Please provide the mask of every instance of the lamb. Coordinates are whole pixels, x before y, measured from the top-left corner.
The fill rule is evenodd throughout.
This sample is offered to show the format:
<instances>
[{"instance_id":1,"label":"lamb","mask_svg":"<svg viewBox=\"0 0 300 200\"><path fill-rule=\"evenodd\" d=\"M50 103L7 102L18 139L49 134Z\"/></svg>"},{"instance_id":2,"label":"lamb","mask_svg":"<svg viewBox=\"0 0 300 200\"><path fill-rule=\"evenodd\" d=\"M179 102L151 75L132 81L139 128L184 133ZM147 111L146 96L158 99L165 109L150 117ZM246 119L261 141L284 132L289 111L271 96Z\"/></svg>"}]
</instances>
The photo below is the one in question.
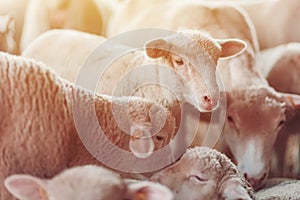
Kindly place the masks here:
<instances>
[{"instance_id":1,"label":"lamb","mask_svg":"<svg viewBox=\"0 0 300 200\"><path fill-rule=\"evenodd\" d=\"M266 186L264 189L260 190L254 194L258 199L263 200L287 200L285 199L294 200L298 200L300 196L300 181L298 180L287 179L281 178L273 178L275 179L270 179L266 181Z\"/></svg>"},{"instance_id":2,"label":"lamb","mask_svg":"<svg viewBox=\"0 0 300 200\"><path fill-rule=\"evenodd\" d=\"M276 47L262 51L257 56L257 61L256 66L266 78L271 86L278 91L300 95L298 76L300 72L300 66L298 63L300 52L300 43L290 43L288 44L280 45ZM275 157L274 157L271 171L271 175L276 177L280 176L293 178L297 178L300 174L300 170L298 162L299 160L299 146L300 142L299 135L300 130L299 121L300 113L297 111L289 115L286 123L278 134L278 138L275 144Z\"/></svg>"},{"instance_id":3,"label":"lamb","mask_svg":"<svg viewBox=\"0 0 300 200\"><path fill-rule=\"evenodd\" d=\"M84 0L86 1L78 0L37 0L29 0L27 5L26 14L24 18L24 24L20 44L20 48L22 52L30 43L33 40L39 35L47 30L57 28L74 29L91 33L100 35L102 31L103 24L101 14L97 6L93 0Z\"/></svg>"},{"instance_id":4,"label":"lamb","mask_svg":"<svg viewBox=\"0 0 300 200\"><path fill-rule=\"evenodd\" d=\"M153 152L162 148L168 144L175 134L175 120L171 113L150 101L136 97L112 97L105 95L95 95L91 92L68 82L58 76L41 63L0 52L0 134L0 156L0 182L7 176L14 173L27 173L42 178L50 178L65 168L85 164L110 165L117 170L124 170L128 172L137 172L149 165L151 161L139 158L149 156ZM1 186L0 188L0 199L11 199ZM121 157L119 148L124 152ZM134 152L135 156L128 152Z\"/></svg>"},{"instance_id":5,"label":"lamb","mask_svg":"<svg viewBox=\"0 0 300 200\"><path fill-rule=\"evenodd\" d=\"M259 48L258 41L255 32L254 26L246 12L239 7L227 2L196 1L166 1L141 9L135 9L136 0L130 0L124 3L111 19L111 25L108 29L108 34L113 35L122 31L126 31L137 28L153 26L178 30L182 28L193 28L204 30L208 32L215 38L239 38L247 43L246 50L238 56L218 62L217 69L220 74L225 87L227 111L224 128L222 131L221 138L210 138L210 135L204 136L207 131L206 127L200 129L197 135L198 141L195 145L199 145L214 146L218 139L218 149L226 154L236 162L240 171L253 186L257 189L262 187L268 176L270 165L270 160L277 135L284 124L288 115L295 111L299 105L300 96L276 92L273 88L269 86L266 80L255 66L256 58ZM189 120L191 124L200 119L193 118ZM221 125L210 123L209 127ZM132 22L130 23L124 23L123 19ZM134 16L134 21L129 19Z\"/></svg>"},{"instance_id":6,"label":"lamb","mask_svg":"<svg viewBox=\"0 0 300 200\"><path fill-rule=\"evenodd\" d=\"M48 200L96 200L94 199L101 200L134 200L138 199L151 200L157 200L162 199L167 200L171 200L173 196L171 191L166 187L152 182L144 181L137 183L128 183L122 179L116 174L111 171L104 168L92 165L88 165L86 166L81 166L75 167L65 170L52 178L53 179L42 179L24 174L12 175L5 179L4 183L9 192L10 192L17 198L21 200L47 199Z\"/></svg>"},{"instance_id":7,"label":"lamb","mask_svg":"<svg viewBox=\"0 0 300 200\"><path fill-rule=\"evenodd\" d=\"M252 188L239 172L237 168L228 157L216 150L205 147L195 147L187 150L178 162L162 170L150 178L151 181L158 182L170 188L173 192L175 199L179 200L184 199L191 200L212 199L210 200L225 199L243 199L245 200L254 199Z\"/></svg>"},{"instance_id":8,"label":"lamb","mask_svg":"<svg viewBox=\"0 0 300 200\"><path fill-rule=\"evenodd\" d=\"M208 35L199 31L184 31L182 33L174 33L164 38L160 38L149 41L145 44L145 49L147 56L144 55L144 50L140 51L134 51L118 58L113 64L107 67L100 64L103 59L103 55L110 54L115 50L124 49L130 51L130 47L119 44L115 44L113 48L99 52L101 46L92 53L95 48L95 43L100 44L104 39L94 37L84 34L78 32L62 30L49 31L42 35L29 46L22 54L23 56L36 59L45 63L50 66L63 77L74 83L77 74L84 64L87 66L95 66L92 73L102 72L99 82L99 86L96 92L112 95L120 95L113 92L118 83L125 74L143 65L151 65L149 72L144 76L145 72L131 77L127 77L127 81L122 88L122 95L137 95L132 93L139 83L149 79L149 74L154 73L152 79L166 85L176 86L172 92L179 96L178 98L183 101L189 103L199 110L206 112L214 109L218 102L218 88L215 73L215 66L219 58L225 58L237 55L244 50L245 46L244 42L237 40L219 40L215 40ZM149 88L142 91L142 96L158 102L162 102L162 98L171 105L174 100L163 92L161 87L151 92ZM169 52L181 53L185 53L188 60L184 60ZM171 67L172 72L161 68L165 64ZM88 48L73 52L74 47L80 49L83 44ZM89 62L82 63L90 52ZM63 44L66 50L61 51L57 51ZM198 57L194 56L195 50L202 55ZM187 80L191 90L185 89ZM192 62L200 66L193 66L188 63ZM177 75L178 72L183 78ZM198 43L195 44L194 39ZM167 49L168 51L162 50Z\"/></svg>"},{"instance_id":9,"label":"lamb","mask_svg":"<svg viewBox=\"0 0 300 200\"><path fill-rule=\"evenodd\" d=\"M8 16L0 16L0 51L2 51L10 53L15 53L16 51L16 43L14 39L15 29L14 19L12 17Z\"/></svg>"}]
</instances>

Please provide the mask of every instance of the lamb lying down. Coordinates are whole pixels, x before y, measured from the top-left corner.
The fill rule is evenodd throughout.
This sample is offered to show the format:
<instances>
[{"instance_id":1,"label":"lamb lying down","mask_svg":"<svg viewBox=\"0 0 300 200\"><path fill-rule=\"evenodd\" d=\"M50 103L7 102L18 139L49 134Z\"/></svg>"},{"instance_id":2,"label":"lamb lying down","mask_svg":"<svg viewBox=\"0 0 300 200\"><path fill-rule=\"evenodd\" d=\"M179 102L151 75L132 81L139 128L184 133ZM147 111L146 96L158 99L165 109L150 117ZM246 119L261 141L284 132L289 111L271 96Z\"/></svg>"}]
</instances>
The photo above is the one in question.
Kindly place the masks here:
<instances>
[{"instance_id":1,"label":"lamb lying down","mask_svg":"<svg viewBox=\"0 0 300 200\"><path fill-rule=\"evenodd\" d=\"M215 150L205 147L197 147L186 150L187 151L177 163L161 171L150 178L151 181L158 182L169 187L173 192L176 200L201 200L205 199L216 200L221 199L232 200L241 199L245 200L254 199L252 188L239 172L234 164L223 154Z\"/></svg>"},{"instance_id":2,"label":"lamb lying down","mask_svg":"<svg viewBox=\"0 0 300 200\"><path fill-rule=\"evenodd\" d=\"M170 200L173 198L172 192L166 187L159 184L146 181L134 183L126 182L118 175L109 170L99 167L91 165L87 165L85 166L81 166L68 169L62 172L51 179L41 179L28 175L22 174L9 176L5 181L6 188L17 198L21 200L84 200L151 200L161 200L159 199Z\"/></svg>"},{"instance_id":3,"label":"lamb lying down","mask_svg":"<svg viewBox=\"0 0 300 200\"><path fill-rule=\"evenodd\" d=\"M275 179L271 179L267 180L265 188L261 190L256 193L255 194L256 197L261 200L299 200L300 198L300 182L299 180L287 179L273 178Z\"/></svg>"}]
</instances>

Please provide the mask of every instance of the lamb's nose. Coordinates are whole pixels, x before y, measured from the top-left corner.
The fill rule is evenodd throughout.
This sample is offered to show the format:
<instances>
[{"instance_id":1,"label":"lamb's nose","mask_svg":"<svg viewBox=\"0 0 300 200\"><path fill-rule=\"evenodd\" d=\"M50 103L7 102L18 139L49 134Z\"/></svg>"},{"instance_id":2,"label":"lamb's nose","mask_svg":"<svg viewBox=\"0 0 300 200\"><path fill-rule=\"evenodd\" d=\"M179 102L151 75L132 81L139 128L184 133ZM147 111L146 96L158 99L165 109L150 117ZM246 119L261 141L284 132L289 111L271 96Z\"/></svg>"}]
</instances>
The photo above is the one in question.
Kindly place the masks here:
<instances>
[{"instance_id":1,"label":"lamb's nose","mask_svg":"<svg viewBox=\"0 0 300 200\"><path fill-rule=\"evenodd\" d=\"M204 96L203 97L204 108L208 110L211 110L215 108L217 104L217 101L212 98L211 96L206 95Z\"/></svg>"},{"instance_id":2,"label":"lamb's nose","mask_svg":"<svg viewBox=\"0 0 300 200\"><path fill-rule=\"evenodd\" d=\"M265 178L266 180L267 174L265 173L261 175L263 176L257 177L249 177L245 172L244 176L249 182L255 190L256 190L260 189L263 185Z\"/></svg>"}]
</instances>

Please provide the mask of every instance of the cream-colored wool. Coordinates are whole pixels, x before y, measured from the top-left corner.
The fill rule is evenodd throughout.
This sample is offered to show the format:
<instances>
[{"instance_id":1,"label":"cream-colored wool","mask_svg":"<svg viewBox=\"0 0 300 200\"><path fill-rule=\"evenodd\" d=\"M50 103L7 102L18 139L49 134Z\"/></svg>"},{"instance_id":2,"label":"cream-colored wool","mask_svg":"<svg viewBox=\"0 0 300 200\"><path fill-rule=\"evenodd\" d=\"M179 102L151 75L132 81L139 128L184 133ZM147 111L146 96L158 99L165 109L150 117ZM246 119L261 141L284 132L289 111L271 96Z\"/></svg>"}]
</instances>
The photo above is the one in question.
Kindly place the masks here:
<instances>
[{"instance_id":1,"label":"cream-colored wool","mask_svg":"<svg viewBox=\"0 0 300 200\"><path fill-rule=\"evenodd\" d=\"M216 150L211 149L207 147L195 147L187 150L178 162L164 169L153 176L150 180L160 183L169 187L173 192L176 200L186 199L187 200L196 200L209 199L213 200L224 199L243 199L247 200L254 199L252 189L250 185L239 172L237 168L228 157Z\"/></svg>"},{"instance_id":2,"label":"cream-colored wool","mask_svg":"<svg viewBox=\"0 0 300 200\"><path fill-rule=\"evenodd\" d=\"M3 53L0 53L0 148L0 181L3 181L5 177L13 173L27 173L42 178L49 178L68 167L86 164L95 164L102 165L87 150L80 139L90 144L90 149L94 154L94 156L101 155L102 151L110 152L110 159L114 160L117 155L115 149L108 149L108 144L99 133L97 128L99 123L105 135L113 143L125 150L129 151L133 148L129 145L132 140L139 141L139 136L132 137L124 132L129 133L133 127L137 126L159 132L145 141L153 142L153 150L159 149L168 143L175 134L175 120L167 110L147 100L137 97L110 97L106 95L95 95L91 92L76 86L62 79L43 64L27 59ZM10 200L10 198L4 188L0 187L0 199ZM124 161L129 158L117 158ZM110 109L114 105L116 109ZM116 113L117 118L112 115ZM163 125L164 119L164 115L166 120ZM119 119L118 125L116 119ZM78 127L80 132L78 136Z\"/></svg>"}]
</instances>

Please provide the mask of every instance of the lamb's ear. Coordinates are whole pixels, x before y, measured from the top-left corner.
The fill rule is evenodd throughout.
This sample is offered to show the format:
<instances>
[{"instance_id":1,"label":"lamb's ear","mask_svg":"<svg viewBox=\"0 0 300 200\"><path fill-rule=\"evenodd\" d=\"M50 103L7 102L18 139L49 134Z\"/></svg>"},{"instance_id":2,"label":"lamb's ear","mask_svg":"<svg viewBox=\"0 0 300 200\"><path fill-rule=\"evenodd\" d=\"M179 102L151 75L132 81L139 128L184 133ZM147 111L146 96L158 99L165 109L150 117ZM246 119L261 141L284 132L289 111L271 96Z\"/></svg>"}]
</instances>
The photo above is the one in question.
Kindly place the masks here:
<instances>
[{"instance_id":1,"label":"lamb's ear","mask_svg":"<svg viewBox=\"0 0 300 200\"><path fill-rule=\"evenodd\" d=\"M238 199L245 200L250 200L252 199L245 188L242 186L239 180L232 178L230 178L222 183L219 193L222 198L222 199L229 200L234 200Z\"/></svg>"},{"instance_id":2,"label":"lamb's ear","mask_svg":"<svg viewBox=\"0 0 300 200\"><path fill-rule=\"evenodd\" d=\"M166 40L162 39L156 39L151 41L147 43L146 43L145 47L146 51L146 53L149 57L154 59L159 58L166 55L169 49L169 44Z\"/></svg>"},{"instance_id":3,"label":"lamb's ear","mask_svg":"<svg viewBox=\"0 0 300 200\"><path fill-rule=\"evenodd\" d=\"M11 175L5 179L4 184L8 191L14 196L19 199L24 200L46 200L48 199L46 194L45 185L45 181L29 175Z\"/></svg>"},{"instance_id":4,"label":"lamb's ear","mask_svg":"<svg viewBox=\"0 0 300 200\"><path fill-rule=\"evenodd\" d=\"M166 121L167 119L167 111L164 107L157 105L152 105L149 111L149 115L151 123L152 132L157 133L163 129Z\"/></svg>"},{"instance_id":5,"label":"lamb's ear","mask_svg":"<svg viewBox=\"0 0 300 200\"><path fill-rule=\"evenodd\" d=\"M144 158L148 157L153 153L154 149L154 143L150 132L148 127L141 126L137 125L132 125L130 128L130 136L129 147L131 151L136 157L140 158Z\"/></svg>"},{"instance_id":6,"label":"lamb's ear","mask_svg":"<svg viewBox=\"0 0 300 200\"><path fill-rule=\"evenodd\" d=\"M173 195L171 191L166 187L160 184L146 181L142 181L144 182L134 183L132 183L128 185L127 195L129 198L130 199L138 199L156 200L160 200L162 199L167 200L171 200L173 199Z\"/></svg>"},{"instance_id":7,"label":"lamb's ear","mask_svg":"<svg viewBox=\"0 0 300 200\"><path fill-rule=\"evenodd\" d=\"M221 48L221 53L220 58L231 58L239 55L244 52L247 46L247 45L244 41L237 39L217 39L216 41L220 44Z\"/></svg>"}]
</instances>

